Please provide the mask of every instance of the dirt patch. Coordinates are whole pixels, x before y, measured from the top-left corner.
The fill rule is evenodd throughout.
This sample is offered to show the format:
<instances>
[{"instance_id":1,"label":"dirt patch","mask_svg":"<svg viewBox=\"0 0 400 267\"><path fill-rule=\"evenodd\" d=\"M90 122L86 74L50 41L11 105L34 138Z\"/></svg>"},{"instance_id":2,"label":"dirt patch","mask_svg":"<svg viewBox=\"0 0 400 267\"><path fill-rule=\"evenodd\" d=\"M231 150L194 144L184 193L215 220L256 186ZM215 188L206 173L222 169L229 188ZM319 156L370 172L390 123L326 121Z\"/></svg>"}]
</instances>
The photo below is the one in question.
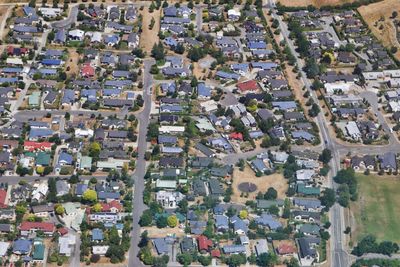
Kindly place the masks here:
<instances>
[{"instance_id":1,"label":"dirt patch","mask_svg":"<svg viewBox=\"0 0 400 267\"><path fill-rule=\"evenodd\" d=\"M399 18L392 19L392 12L396 11L400 13L400 1L396 0L384 0L386 1L379 2L365 6L358 7L358 10L361 15L365 21L368 25L372 32L378 39L382 41L383 45L389 47L395 46L400 50L400 45L398 40L396 37L396 31L394 21ZM396 51L398 52L395 54L396 58L400 60L400 51Z\"/></svg>"},{"instance_id":2,"label":"dirt patch","mask_svg":"<svg viewBox=\"0 0 400 267\"><path fill-rule=\"evenodd\" d=\"M279 3L283 5L284 6L292 7L305 6L311 5L316 7L327 6L331 6L340 5L357 1L358 0L279 0Z\"/></svg>"},{"instance_id":3,"label":"dirt patch","mask_svg":"<svg viewBox=\"0 0 400 267\"><path fill-rule=\"evenodd\" d=\"M143 15L142 26L142 32L140 36L140 47L144 49L148 54L150 53L152 48L155 43L158 43L159 39L158 34L160 27L160 23L161 9L159 10L154 10L153 13L150 13L148 8L146 7L141 11L142 17ZM154 18L155 22L153 28L149 30L149 26L151 22L152 18Z\"/></svg>"},{"instance_id":4,"label":"dirt patch","mask_svg":"<svg viewBox=\"0 0 400 267\"><path fill-rule=\"evenodd\" d=\"M271 175L265 175L257 178L254 172L247 164L243 172L236 167L233 174L233 179L232 186L233 190L232 201L234 203L244 203L248 200L254 200L259 192L266 192L269 187L273 187L278 193L278 198L285 198L285 193L287 192L288 186L287 182L283 176L283 175L279 173L275 173ZM241 183L250 183L254 184L258 188L254 192L248 193L246 198L238 188Z\"/></svg>"},{"instance_id":5,"label":"dirt patch","mask_svg":"<svg viewBox=\"0 0 400 267\"><path fill-rule=\"evenodd\" d=\"M66 71L67 75L69 78L75 76L75 77L78 76L79 72L78 62L79 60L79 54L73 49L69 49L69 57L66 63Z\"/></svg>"},{"instance_id":6,"label":"dirt patch","mask_svg":"<svg viewBox=\"0 0 400 267\"><path fill-rule=\"evenodd\" d=\"M172 228L164 228L160 229L156 227L142 227L141 230L142 232L147 231L148 231L148 236L151 238L161 238L166 236L167 235L174 235L177 237L182 237L185 235L183 227L182 229L178 227Z\"/></svg>"}]
</instances>

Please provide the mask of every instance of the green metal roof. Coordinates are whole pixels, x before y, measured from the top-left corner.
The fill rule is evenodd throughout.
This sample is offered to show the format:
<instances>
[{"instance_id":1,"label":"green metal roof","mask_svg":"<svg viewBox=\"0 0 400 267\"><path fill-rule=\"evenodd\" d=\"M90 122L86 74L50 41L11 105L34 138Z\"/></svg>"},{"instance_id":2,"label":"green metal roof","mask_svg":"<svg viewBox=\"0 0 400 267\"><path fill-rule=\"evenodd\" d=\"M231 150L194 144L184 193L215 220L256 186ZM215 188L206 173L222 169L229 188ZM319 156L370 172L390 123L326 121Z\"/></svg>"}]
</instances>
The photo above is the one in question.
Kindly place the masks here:
<instances>
[{"instance_id":1,"label":"green metal roof","mask_svg":"<svg viewBox=\"0 0 400 267\"><path fill-rule=\"evenodd\" d=\"M44 258L45 247L44 244L38 244L34 246L34 250L32 258L34 259L32 260L43 260Z\"/></svg>"}]
</instances>

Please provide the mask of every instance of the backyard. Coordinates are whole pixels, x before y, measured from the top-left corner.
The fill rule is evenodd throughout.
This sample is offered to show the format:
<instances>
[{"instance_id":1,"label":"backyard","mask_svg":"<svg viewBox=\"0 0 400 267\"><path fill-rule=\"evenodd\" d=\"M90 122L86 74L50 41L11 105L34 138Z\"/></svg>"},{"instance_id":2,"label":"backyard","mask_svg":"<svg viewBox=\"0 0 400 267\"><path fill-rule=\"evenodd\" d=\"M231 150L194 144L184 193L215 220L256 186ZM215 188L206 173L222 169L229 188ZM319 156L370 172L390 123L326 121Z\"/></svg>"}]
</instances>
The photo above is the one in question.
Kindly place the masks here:
<instances>
[{"instance_id":1,"label":"backyard","mask_svg":"<svg viewBox=\"0 0 400 267\"><path fill-rule=\"evenodd\" d=\"M278 198L283 199L285 198L288 187L287 182L281 173L274 173L270 175L264 175L260 177L256 177L254 171L248 166L246 166L243 172L236 168L234 170L232 187L233 189L232 202L243 203L243 204L248 200L255 200L256 196L260 190L263 194L267 191L269 187L273 187L278 193ZM253 193L248 193L248 197L240 191L237 186L242 183L250 183L256 185L257 189Z\"/></svg>"},{"instance_id":2,"label":"backyard","mask_svg":"<svg viewBox=\"0 0 400 267\"><path fill-rule=\"evenodd\" d=\"M398 219L398 214L400 214L400 199L398 196L398 192L400 192L400 181L394 176L363 175L359 174L357 177L359 193L359 199L351 205L351 209L354 216L355 223L352 227L354 241L358 240L368 234L375 235L379 241L385 240L397 242L400 242L400 222Z\"/></svg>"}]
</instances>

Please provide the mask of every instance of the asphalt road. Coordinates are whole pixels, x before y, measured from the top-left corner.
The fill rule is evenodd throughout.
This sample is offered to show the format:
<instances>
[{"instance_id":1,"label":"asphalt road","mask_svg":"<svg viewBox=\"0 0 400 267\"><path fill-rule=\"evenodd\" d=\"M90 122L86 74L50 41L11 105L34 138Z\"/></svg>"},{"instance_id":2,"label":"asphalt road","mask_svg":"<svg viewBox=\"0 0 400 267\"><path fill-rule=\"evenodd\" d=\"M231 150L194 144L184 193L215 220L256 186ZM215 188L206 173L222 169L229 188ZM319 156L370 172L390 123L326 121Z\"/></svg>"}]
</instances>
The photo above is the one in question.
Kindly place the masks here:
<instances>
[{"instance_id":1,"label":"asphalt road","mask_svg":"<svg viewBox=\"0 0 400 267\"><path fill-rule=\"evenodd\" d=\"M331 209L330 219L332 224L331 230L331 236L330 240L331 244L331 266L340 267L345 267L349 266L349 258L345 251L345 245L343 241L344 221L343 208L336 204ZM336 188L336 186L331 178L336 175L340 165L340 156L335 147L335 142L333 142L329 135L328 126L321 111L316 118L322 137L324 147L329 149L334 152L332 161L331 162L330 180L332 188ZM289 37L289 31L286 24L282 20L276 13L274 9L272 9L272 16L278 20L282 34L285 39L288 46L295 57L302 77L302 80L308 90L313 93L311 95L316 103L318 103L317 97L314 91L311 90L311 84L303 70L303 63L298 54L292 41ZM273 6L273 0L269 0L270 5Z\"/></svg>"},{"instance_id":2,"label":"asphalt road","mask_svg":"<svg viewBox=\"0 0 400 267\"><path fill-rule=\"evenodd\" d=\"M131 267L144 266L138 257L139 249L138 244L140 240L140 230L139 221L141 215L146 208L146 206L143 202L144 178L146 171L146 162L144 158L144 155L147 149L147 142L146 140L148 124L149 124L151 107L152 102L151 97L151 92L153 83L153 79L150 73L150 67L156 62L152 59L146 59L144 62L143 80L144 86L144 92L143 96L145 103L143 111L137 115L139 121L139 125L138 148L137 146L138 153L135 171L133 175L135 183L133 202L133 228L131 232L131 244L129 252L128 266Z\"/></svg>"},{"instance_id":3,"label":"asphalt road","mask_svg":"<svg viewBox=\"0 0 400 267\"><path fill-rule=\"evenodd\" d=\"M70 12L68 18L67 18L63 20L54 22L51 24L52 28L59 29L66 29L70 28L71 25L77 21L77 17L79 9L78 10L78 5L75 5L71 7Z\"/></svg>"}]
</instances>

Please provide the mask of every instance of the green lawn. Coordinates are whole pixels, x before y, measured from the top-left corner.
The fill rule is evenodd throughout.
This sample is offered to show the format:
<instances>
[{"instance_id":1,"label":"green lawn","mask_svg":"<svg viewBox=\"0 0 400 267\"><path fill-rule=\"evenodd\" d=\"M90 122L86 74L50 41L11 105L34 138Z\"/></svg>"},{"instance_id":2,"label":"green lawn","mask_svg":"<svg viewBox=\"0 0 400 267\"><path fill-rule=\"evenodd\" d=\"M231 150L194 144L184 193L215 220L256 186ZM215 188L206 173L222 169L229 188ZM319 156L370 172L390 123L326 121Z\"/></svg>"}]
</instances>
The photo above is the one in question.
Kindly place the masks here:
<instances>
[{"instance_id":1,"label":"green lawn","mask_svg":"<svg viewBox=\"0 0 400 267\"><path fill-rule=\"evenodd\" d=\"M351 206L357 222L356 237L358 240L367 234L373 234L380 240L386 240L400 242L400 199L399 195L400 191L400 180L394 176L386 176L370 175L366 176L361 174L357 176L359 195L359 199Z\"/></svg>"}]
</instances>

